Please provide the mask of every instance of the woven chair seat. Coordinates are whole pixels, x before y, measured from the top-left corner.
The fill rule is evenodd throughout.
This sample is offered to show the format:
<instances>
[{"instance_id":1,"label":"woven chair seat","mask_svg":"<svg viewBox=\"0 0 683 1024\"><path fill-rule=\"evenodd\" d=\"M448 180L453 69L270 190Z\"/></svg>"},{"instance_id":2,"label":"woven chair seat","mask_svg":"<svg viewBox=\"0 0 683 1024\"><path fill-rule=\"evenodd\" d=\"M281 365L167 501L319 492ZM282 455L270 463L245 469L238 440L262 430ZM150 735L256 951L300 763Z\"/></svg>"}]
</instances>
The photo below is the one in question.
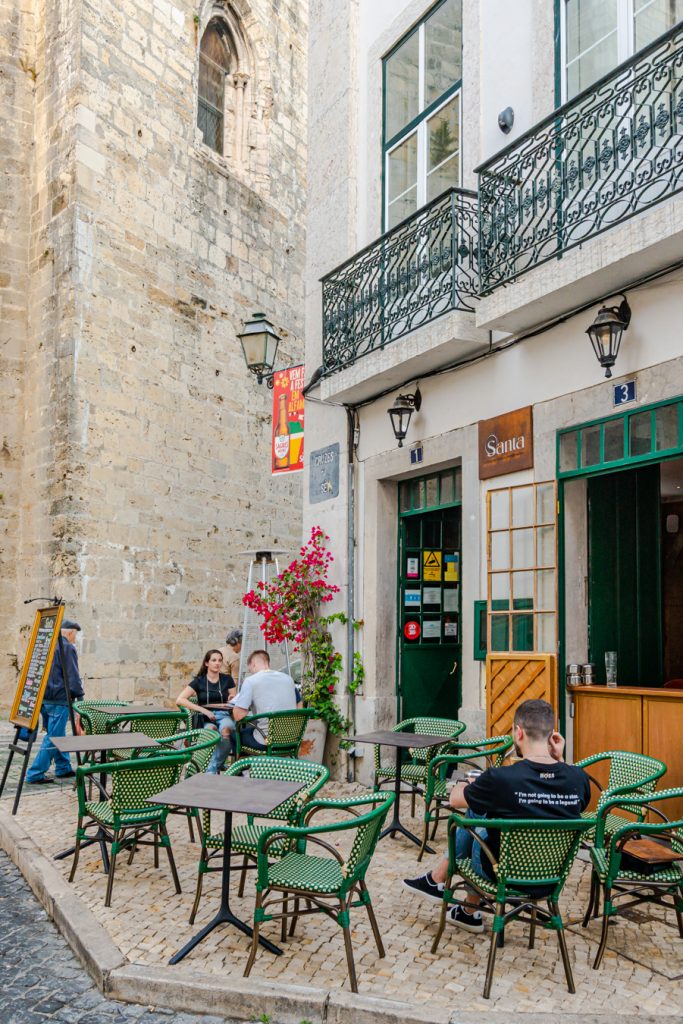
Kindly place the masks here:
<instances>
[{"instance_id":1,"label":"woven chair seat","mask_svg":"<svg viewBox=\"0 0 683 1024\"><path fill-rule=\"evenodd\" d=\"M679 864L675 863L660 871L646 875L636 871L619 869L617 881L624 880L646 883L653 882L675 883L683 881L683 873ZM590 852L595 872L602 883L606 880L608 872L608 862L605 850L592 848Z\"/></svg>"},{"instance_id":2,"label":"woven chair seat","mask_svg":"<svg viewBox=\"0 0 683 1024\"><path fill-rule=\"evenodd\" d=\"M121 823L133 825L138 822L142 823L154 821L163 816L166 809L162 806L156 808L150 804L149 807L127 812L120 812ZM87 813L95 820L104 825L114 827L114 812L110 801L101 801L99 802L89 802L85 805Z\"/></svg>"},{"instance_id":3,"label":"woven chair seat","mask_svg":"<svg viewBox=\"0 0 683 1024\"><path fill-rule=\"evenodd\" d=\"M605 832L606 836L610 836L620 828L634 819L615 813L608 812L605 816ZM595 816L596 811L586 811L582 812L581 817L586 818L591 818ZM585 834L585 840L592 840L595 836L595 829L592 829Z\"/></svg>"},{"instance_id":4,"label":"woven chair seat","mask_svg":"<svg viewBox=\"0 0 683 1024\"><path fill-rule=\"evenodd\" d=\"M252 824L241 825L233 828L232 833L231 850L236 853L256 855L258 840L262 833L273 827L272 821L262 825ZM224 845L224 836L222 832L210 835L206 835L204 841L206 847L212 849L222 849ZM283 839L273 842L269 848L269 855L278 856L286 850L287 842Z\"/></svg>"},{"instance_id":5,"label":"woven chair seat","mask_svg":"<svg viewBox=\"0 0 683 1024\"><path fill-rule=\"evenodd\" d=\"M339 863L334 859L290 852L269 869L269 886L305 890L323 895L337 893L344 883L344 877Z\"/></svg>"},{"instance_id":6,"label":"woven chair seat","mask_svg":"<svg viewBox=\"0 0 683 1024\"><path fill-rule=\"evenodd\" d=\"M406 782L417 783L425 782L427 768L426 764L412 764L408 763L401 766L401 780ZM387 779L395 779L396 775L395 766L383 765L377 769L376 774L378 778Z\"/></svg>"}]
</instances>

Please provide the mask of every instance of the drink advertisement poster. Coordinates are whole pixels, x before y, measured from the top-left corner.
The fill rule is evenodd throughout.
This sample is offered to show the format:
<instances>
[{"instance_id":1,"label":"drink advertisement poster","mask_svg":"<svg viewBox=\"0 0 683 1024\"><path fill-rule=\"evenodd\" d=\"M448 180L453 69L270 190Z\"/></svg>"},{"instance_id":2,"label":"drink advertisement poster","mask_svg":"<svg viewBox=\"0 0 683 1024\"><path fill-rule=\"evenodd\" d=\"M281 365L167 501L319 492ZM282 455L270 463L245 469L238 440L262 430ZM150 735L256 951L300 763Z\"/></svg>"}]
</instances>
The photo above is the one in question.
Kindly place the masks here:
<instances>
[{"instance_id":1,"label":"drink advertisement poster","mask_svg":"<svg viewBox=\"0 0 683 1024\"><path fill-rule=\"evenodd\" d=\"M303 470L304 444L304 399L303 394L305 365L299 365L276 372L273 379L273 409L272 458L271 462L273 475Z\"/></svg>"}]
</instances>

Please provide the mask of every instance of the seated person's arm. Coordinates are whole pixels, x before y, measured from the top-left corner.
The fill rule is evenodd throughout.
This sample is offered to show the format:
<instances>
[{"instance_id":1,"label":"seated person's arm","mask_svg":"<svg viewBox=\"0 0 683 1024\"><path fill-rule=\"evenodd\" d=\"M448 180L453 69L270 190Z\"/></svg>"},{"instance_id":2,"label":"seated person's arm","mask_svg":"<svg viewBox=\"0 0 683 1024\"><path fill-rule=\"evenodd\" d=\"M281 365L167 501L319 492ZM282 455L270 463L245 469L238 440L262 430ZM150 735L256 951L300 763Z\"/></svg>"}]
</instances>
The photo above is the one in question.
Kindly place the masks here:
<instances>
[{"instance_id":1,"label":"seated person's arm","mask_svg":"<svg viewBox=\"0 0 683 1024\"><path fill-rule=\"evenodd\" d=\"M249 680L245 680L239 693L235 699L233 710L233 719L238 722L250 714L252 702L252 686Z\"/></svg>"},{"instance_id":2,"label":"seated person's arm","mask_svg":"<svg viewBox=\"0 0 683 1024\"><path fill-rule=\"evenodd\" d=\"M558 731L554 731L551 735L548 742L548 747L550 755L557 761L564 761L564 756L565 740Z\"/></svg>"},{"instance_id":3,"label":"seated person's arm","mask_svg":"<svg viewBox=\"0 0 683 1024\"><path fill-rule=\"evenodd\" d=\"M237 687L234 679L232 675L228 674L228 679L230 680L228 692L228 698L231 702L234 699L237 693Z\"/></svg>"},{"instance_id":4,"label":"seated person's arm","mask_svg":"<svg viewBox=\"0 0 683 1024\"><path fill-rule=\"evenodd\" d=\"M176 699L177 706L186 708L195 713L203 714L209 721L215 721L215 715L211 711L191 702L190 698L198 696L192 687L188 685L181 692Z\"/></svg>"},{"instance_id":5,"label":"seated person's arm","mask_svg":"<svg viewBox=\"0 0 683 1024\"><path fill-rule=\"evenodd\" d=\"M458 782L451 790L449 798L449 802L451 807L457 810L466 810L468 807L467 801L465 800L464 791L468 784L464 782Z\"/></svg>"}]
</instances>

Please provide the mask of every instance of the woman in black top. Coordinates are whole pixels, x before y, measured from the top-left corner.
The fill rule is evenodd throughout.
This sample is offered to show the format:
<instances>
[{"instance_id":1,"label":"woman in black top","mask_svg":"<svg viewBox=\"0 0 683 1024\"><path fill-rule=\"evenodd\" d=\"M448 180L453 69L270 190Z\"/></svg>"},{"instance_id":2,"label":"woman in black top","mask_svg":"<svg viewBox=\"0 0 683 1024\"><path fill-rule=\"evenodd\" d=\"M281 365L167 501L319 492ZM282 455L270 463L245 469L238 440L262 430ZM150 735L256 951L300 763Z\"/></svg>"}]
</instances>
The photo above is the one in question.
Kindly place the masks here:
<instances>
[{"instance_id":1,"label":"woman in black top","mask_svg":"<svg viewBox=\"0 0 683 1024\"><path fill-rule=\"evenodd\" d=\"M198 672L189 685L184 688L176 699L176 704L204 717L204 727L218 729L223 739L228 740L235 727L234 720L227 709L212 708L205 705L225 704L235 696L236 688L232 675L220 672L223 662L222 653L216 649L211 649L205 655ZM206 773L215 774L223 764L227 752L225 744L218 743ZM197 703L190 701L193 696Z\"/></svg>"}]
</instances>

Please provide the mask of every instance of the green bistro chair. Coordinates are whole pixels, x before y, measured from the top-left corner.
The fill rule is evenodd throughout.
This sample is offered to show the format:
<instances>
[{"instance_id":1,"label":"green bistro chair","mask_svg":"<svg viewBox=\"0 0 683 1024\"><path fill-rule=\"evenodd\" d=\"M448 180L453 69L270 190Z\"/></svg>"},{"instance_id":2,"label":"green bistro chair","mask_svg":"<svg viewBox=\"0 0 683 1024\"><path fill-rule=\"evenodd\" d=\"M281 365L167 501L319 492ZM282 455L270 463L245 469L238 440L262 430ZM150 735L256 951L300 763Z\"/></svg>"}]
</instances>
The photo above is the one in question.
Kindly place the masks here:
<instances>
[{"instance_id":1,"label":"green bistro chair","mask_svg":"<svg viewBox=\"0 0 683 1024\"><path fill-rule=\"evenodd\" d=\"M654 794L659 779L666 773L667 767L665 763L653 757L633 752L616 750L597 753L575 763L575 766L585 769L602 761L609 761L609 776L607 785L604 789L590 773L586 772L592 784L596 786L600 793L597 810L585 810L583 817L595 817L605 802L630 793L640 796ZM617 810L604 818L604 831L608 836L630 819ZM642 820L645 814L637 803L631 806L622 802L620 809L626 811L638 820ZM586 840L593 840L594 832L585 836Z\"/></svg>"},{"instance_id":2,"label":"green bistro chair","mask_svg":"<svg viewBox=\"0 0 683 1024\"><path fill-rule=\"evenodd\" d=\"M497 948L502 942L505 927L510 921L518 918L530 923L529 949L534 946L536 924L540 922L545 928L556 931L569 992L574 993L575 989L558 901L584 835L596 825L594 819L478 819L452 814L448 825L449 848L449 879L444 891L440 922L431 950L435 954L444 929L448 905L453 903L465 906L469 900L454 898L453 875L461 878L456 887L473 890L482 897L481 911L493 914L491 937L483 997L490 997ZM496 881L488 881L473 870L471 858L455 859L455 834L458 827L466 829L473 837L492 866ZM500 830L500 855L497 863L486 843L477 833L475 829ZM537 906L542 899L547 902L547 910Z\"/></svg>"},{"instance_id":3,"label":"green bistro chair","mask_svg":"<svg viewBox=\"0 0 683 1024\"><path fill-rule=\"evenodd\" d=\"M266 921L281 920L281 941L286 939L287 919L291 919L290 936L294 934L298 916L321 913L328 914L342 929L352 992L358 992L350 928L350 909L361 906L366 908L380 957L385 957L385 952L365 881L366 874L387 814L396 797L393 793L375 792L347 800L313 800L302 810L300 826L266 829L259 837L257 847L256 902L251 950L244 974L248 977L255 961L261 927ZM336 838L343 832L355 832L350 853L346 859L337 848L320 837L329 832ZM350 814L351 818L313 827L308 824L312 816L323 809ZM272 853L290 845L296 845L271 865ZM308 853L309 845L324 850L325 856ZM359 809L368 807L373 809L358 815ZM272 913L271 908L279 908L280 913ZM302 899L307 905L301 908Z\"/></svg>"},{"instance_id":4,"label":"green bistro chair","mask_svg":"<svg viewBox=\"0 0 683 1024\"><path fill-rule=\"evenodd\" d=\"M125 731L129 726L131 731L139 732L155 739L166 739L176 735L182 730L190 730L191 714L187 709L180 709L146 714L125 715L125 711L119 716L109 717L107 728L107 732L118 732ZM112 760L129 760L132 756L131 750L127 749L111 751Z\"/></svg>"},{"instance_id":5,"label":"green bistro chair","mask_svg":"<svg viewBox=\"0 0 683 1024\"><path fill-rule=\"evenodd\" d=\"M83 700L73 702L73 711L80 716L83 729L86 734L91 735L103 734L110 731L107 726L112 717L111 713L104 713L98 709L107 706L119 705L123 711L127 707L127 702L106 700L96 701Z\"/></svg>"},{"instance_id":6,"label":"green bistro chair","mask_svg":"<svg viewBox=\"0 0 683 1024\"><path fill-rule=\"evenodd\" d=\"M189 761L191 754L184 752L168 752L160 757L143 757L130 761L112 762L76 768L76 783L79 807L75 849L69 881L74 879L79 858L81 842L89 838L88 829L95 828L99 838L111 844L110 862L104 906L110 907L117 856L125 847L130 849L130 863L138 845L154 845L155 868L159 866L158 845L165 846L177 894L181 890L166 825L169 808L146 803L147 798L177 783L184 765ZM111 777L111 795L108 800L88 801L86 793L86 782L92 773L105 774Z\"/></svg>"},{"instance_id":7,"label":"green bistro chair","mask_svg":"<svg viewBox=\"0 0 683 1024\"><path fill-rule=\"evenodd\" d=\"M242 758L227 769L225 775L236 776L247 774L253 779L271 780L304 783L302 789L275 808L267 815L259 816L257 823L253 815L248 816L247 824L235 826L232 831L231 854L242 855L243 859L238 896L243 895L247 869L250 861L257 862L258 841L261 835L270 829L274 821L293 826L298 824L302 809L314 794L318 792L329 778L329 770L323 766L310 762L278 757L261 756L253 758ZM202 848L199 862L196 895L190 918L190 924L194 923L202 893L203 878L206 873L222 870L222 866L210 867L210 860L222 853L224 842L223 833L211 833L211 811L203 811ZM271 857L281 856L288 849L288 843L273 845L270 851Z\"/></svg>"},{"instance_id":8,"label":"green bistro chair","mask_svg":"<svg viewBox=\"0 0 683 1024\"><path fill-rule=\"evenodd\" d=\"M315 709L305 708L244 717L236 723L236 759L243 757L256 757L265 755L283 758L298 758L300 745L309 719L315 717ZM267 751L248 747L242 743L242 730L248 726L256 723L266 719L269 725L266 740Z\"/></svg>"},{"instance_id":9,"label":"green bistro chair","mask_svg":"<svg viewBox=\"0 0 683 1024\"><path fill-rule=\"evenodd\" d=\"M452 744L459 753L439 755L431 759L427 766L424 797L424 824L423 839L417 859L421 861L428 844L430 825L432 828L431 839L434 840L438 826L441 820L449 818L452 811L449 804L449 795L447 783L447 774L450 768L479 768L500 767L513 745L511 736L495 736L489 738L463 743Z\"/></svg>"},{"instance_id":10,"label":"green bistro chair","mask_svg":"<svg viewBox=\"0 0 683 1024\"><path fill-rule=\"evenodd\" d=\"M441 738L441 742L432 747L410 750L410 760L401 765L401 781L410 785L411 797L411 816L415 816L415 799L419 786L424 786L426 782L428 764L434 757L447 752L451 747L451 742L465 731L466 724L458 720L424 717L416 717L401 721L394 726L392 731L397 732L411 731ZM396 770L395 763L385 764L381 762L381 745L374 745L374 790L378 789L387 782L395 783Z\"/></svg>"},{"instance_id":11,"label":"green bistro chair","mask_svg":"<svg viewBox=\"0 0 683 1024\"><path fill-rule=\"evenodd\" d=\"M598 916L600 891L603 896L602 929L601 940L593 965L594 970L600 968L607 944L610 919L623 910L644 903L652 903L675 911L679 934L683 938L683 861L672 862L648 874L645 863L642 870L633 870L637 862L632 857L624 864L624 846L628 841L642 837L665 841L676 853L683 854L683 817L671 822L654 804L670 798L683 798L683 787L658 791L654 796L632 796L607 800L598 809L594 845L591 849L592 870L590 902L582 926L587 927L591 916ZM616 816L612 812L621 809L634 813L635 806L642 817L649 811L659 818L657 822L629 821L620 816L620 826L609 834L606 824Z\"/></svg>"},{"instance_id":12,"label":"green bistro chair","mask_svg":"<svg viewBox=\"0 0 683 1024\"><path fill-rule=\"evenodd\" d=\"M195 775L206 771L215 748L219 741L220 737L217 731L206 728L186 730L164 740L159 740L159 747L171 751L175 750L190 754L190 758L185 767L184 778L189 778ZM202 828L198 808L171 808L170 813L184 816L187 818L190 841L194 843L195 839L194 835L193 820L196 821L200 839L202 835ZM158 751L152 748L152 756L158 756Z\"/></svg>"}]
</instances>

